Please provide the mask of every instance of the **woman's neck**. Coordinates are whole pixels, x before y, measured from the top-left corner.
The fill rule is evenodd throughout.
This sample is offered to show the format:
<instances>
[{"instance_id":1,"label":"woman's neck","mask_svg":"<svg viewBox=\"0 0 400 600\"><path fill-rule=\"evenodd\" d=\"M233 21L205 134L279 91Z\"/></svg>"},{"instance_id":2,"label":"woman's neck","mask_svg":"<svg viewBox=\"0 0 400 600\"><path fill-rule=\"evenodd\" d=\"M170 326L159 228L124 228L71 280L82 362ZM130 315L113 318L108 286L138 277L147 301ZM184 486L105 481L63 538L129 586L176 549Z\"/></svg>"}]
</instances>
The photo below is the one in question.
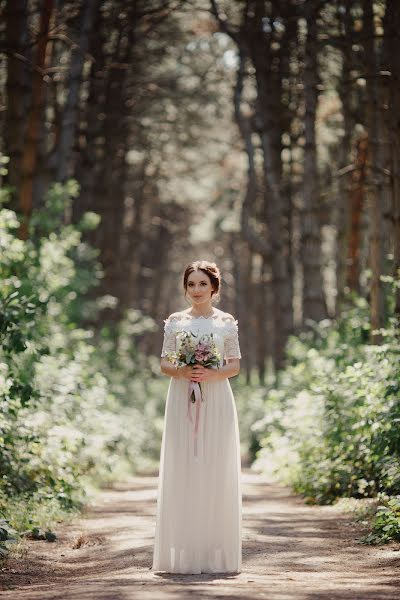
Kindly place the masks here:
<instances>
[{"instance_id":1,"label":"woman's neck","mask_svg":"<svg viewBox=\"0 0 400 600\"><path fill-rule=\"evenodd\" d=\"M211 315L213 311L213 307L211 303L205 307L201 307L201 309L197 309L193 310L193 305L190 313L192 316L202 316L206 317Z\"/></svg>"}]
</instances>

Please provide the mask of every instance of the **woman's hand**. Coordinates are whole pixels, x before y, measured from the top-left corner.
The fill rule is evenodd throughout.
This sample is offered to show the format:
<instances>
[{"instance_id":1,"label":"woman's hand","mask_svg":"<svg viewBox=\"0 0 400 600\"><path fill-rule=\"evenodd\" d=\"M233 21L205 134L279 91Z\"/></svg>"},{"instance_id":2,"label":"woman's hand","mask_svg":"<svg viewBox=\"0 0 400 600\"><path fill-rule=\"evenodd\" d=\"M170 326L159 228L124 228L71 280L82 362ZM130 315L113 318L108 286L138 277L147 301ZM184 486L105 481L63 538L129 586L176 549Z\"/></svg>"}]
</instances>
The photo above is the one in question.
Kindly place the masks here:
<instances>
[{"instance_id":1,"label":"woman's hand","mask_svg":"<svg viewBox=\"0 0 400 600\"><path fill-rule=\"evenodd\" d=\"M206 368L199 364L195 364L192 369L192 374L190 378L191 380L196 382L211 381L215 381L219 379L217 370L212 368Z\"/></svg>"},{"instance_id":2,"label":"woman's hand","mask_svg":"<svg viewBox=\"0 0 400 600\"><path fill-rule=\"evenodd\" d=\"M190 380L194 380L193 376L193 372L194 366L190 365L185 365L187 366L181 367L177 370L177 374L176 376L180 379L182 378Z\"/></svg>"},{"instance_id":3,"label":"woman's hand","mask_svg":"<svg viewBox=\"0 0 400 600\"><path fill-rule=\"evenodd\" d=\"M191 380L196 382L209 381L218 381L235 376L240 372L240 359L236 358L231 359L227 359L226 364L217 368L206 368L198 364L194 365L187 365L178 369L170 362L165 358L161 360L161 371L165 374L175 378Z\"/></svg>"}]
</instances>

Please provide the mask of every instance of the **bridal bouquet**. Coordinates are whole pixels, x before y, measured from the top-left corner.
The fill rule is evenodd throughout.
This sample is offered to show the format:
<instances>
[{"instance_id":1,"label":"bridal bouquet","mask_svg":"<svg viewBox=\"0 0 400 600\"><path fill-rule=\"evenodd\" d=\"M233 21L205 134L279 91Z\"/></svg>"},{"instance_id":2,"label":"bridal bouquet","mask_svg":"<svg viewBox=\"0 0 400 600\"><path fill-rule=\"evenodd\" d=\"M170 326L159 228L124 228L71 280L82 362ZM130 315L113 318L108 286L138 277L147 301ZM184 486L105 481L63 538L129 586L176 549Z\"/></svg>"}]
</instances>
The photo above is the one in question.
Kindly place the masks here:
<instances>
[{"instance_id":1,"label":"bridal bouquet","mask_svg":"<svg viewBox=\"0 0 400 600\"><path fill-rule=\"evenodd\" d=\"M188 365L199 364L206 368L219 367L221 356L218 350L212 334L204 334L200 337L195 336L191 331L183 331L178 334L178 347L177 351L167 353L167 358L178 368ZM200 393L201 401L203 398L200 383L191 381L190 390L190 396L192 403L196 402L196 399Z\"/></svg>"}]
</instances>

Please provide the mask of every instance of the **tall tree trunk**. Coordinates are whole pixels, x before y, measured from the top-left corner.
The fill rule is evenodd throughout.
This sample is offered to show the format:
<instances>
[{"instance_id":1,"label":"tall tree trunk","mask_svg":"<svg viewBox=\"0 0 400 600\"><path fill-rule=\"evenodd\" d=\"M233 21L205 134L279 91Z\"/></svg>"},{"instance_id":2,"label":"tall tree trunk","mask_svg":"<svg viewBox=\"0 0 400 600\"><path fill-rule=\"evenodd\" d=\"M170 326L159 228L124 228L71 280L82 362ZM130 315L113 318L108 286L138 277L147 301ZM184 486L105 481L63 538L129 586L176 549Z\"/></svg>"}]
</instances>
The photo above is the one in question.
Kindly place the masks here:
<instances>
[{"instance_id":1,"label":"tall tree trunk","mask_svg":"<svg viewBox=\"0 0 400 600\"><path fill-rule=\"evenodd\" d=\"M246 190L241 209L241 223L242 235L246 240L253 252L258 252L267 258L271 258L271 248L268 239L259 235L252 227L252 219L257 198L259 185L258 186L257 175L255 164L255 151L252 137L253 131L252 117L245 116L241 108L241 104L246 68L245 70L246 55L242 47L238 47L239 61L234 96L234 113L236 122L244 143L247 159L247 175Z\"/></svg>"},{"instance_id":2,"label":"tall tree trunk","mask_svg":"<svg viewBox=\"0 0 400 600\"><path fill-rule=\"evenodd\" d=\"M4 136L4 151L10 158L8 169L7 183L12 189L12 200L11 207L19 212L19 207L16 198L18 196L24 140L25 118L25 113L29 104L31 91L27 74L30 66L25 61L25 49L27 45L27 0L8 0L5 9L6 33L6 44L8 49L7 66L6 97L7 95Z\"/></svg>"},{"instance_id":3,"label":"tall tree trunk","mask_svg":"<svg viewBox=\"0 0 400 600\"><path fill-rule=\"evenodd\" d=\"M98 182L97 188L100 201L100 212L104 216L97 231L98 235L98 246L101 252L100 257L105 273L101 283L102 290L115 296L121 301L124 291L124 274L121 269L123 248L127 162L126 164L127 142L129 135L129 125L127 117L128 81L134 44L135 16L135 6L133 5L126 10L124 22L120 23L117 19L118 35L111 61L108 66L109 74L106 88L105 103L107 109L104 121L104 163ZM121 317L122 304L119 303L115 311L109 315L113 320L117 320Z\"/></svg>"},{"instance_id":4,"label":"tall tree trunk","mask_svg":"<svg viewBox=\"0 0 400 600\"><path fill-rule=\"evenodd\" d=\"M80 138L78 142L80 159L76 166L76 175L81 187L79 202L73 204L73 221L78 222L85 211L93 209L95 203L95 188L101 172L104 158L103 118L106 110L105 106L106 66L105 47L106 31L110 28L103 16L100 5L98 5L94 28L90 37L89 53L93 59L90 69L88 97L80 114L81 127ZM95 231L87 236L89 241L94 243L97 235Z\"/></svg>"},{"instance_id":5,"label":"tall tree trunk","mask_svg":"<svg viewBox=\"0 0 400 600\"><path fill-rule=\"evenodd\" d=\"M37 152L32 193L32 210L40 209L44 207L49 186L55 180L55 168L52 169L51 159L54 146L58 144L59 126L61 119L59 96L63 86L57 77L53 77L44 85L42 118L37 137ZM61 61L65 54L65 48L58 41L56 36L50 36L47 44L46 55L46 68L51 73L58 69ZM56 31L61 24L60 20L61 14L59 3L55 2L55 7L52 13L49 26L51 31Z\"/></svg>"},{"instance_id":6,"label":"tall tree trunk","mask_svg":"<svg viewBox=\"0 0 400 600\"><path fill-rule=\"evenodd\" d=\"M327 311L323 287L323 281L321 267L321 237L319 213L320 198L318 164L316 146L316 136L315 127L318 96L317 32L318 2L314 0L310 0L306 4L306 10L307 34L305 50L304 81L305 123L304 176L304 184L302 232L303 293L303 318L305 322L308 318L318 322L327 316Z\"/></svg>"},{"instance_id":7,"label":"tall tree trunk","mask_svg":"<svg viewBox=\"0 0 400 600\"><path fill-rule=\"evenodd\" d=\"M88 0L82 5L80 17L81 27L77 45L73 49L69 70L68 89L68 93L63 112L60 132L57 149L55 155L55 161L57 165L56 174L56 180L62 182L72 175L71 167L73 146L77 127L80 88L82 77L82 72L89 46L90 35L93 28L93 23L96 12L99 8L100 0Z\"/></svg>"},{"instance_id":8,"label":"tall tree trunk","mask_svg":"<svg viewBox=\"0 0 400 600\"><path fill-rule=\"evenodd\" d=\"M350 290L360 293L360 271L361 237L362 217L365 193L366 166L367 162L368 142L368 138L365 134L357 140L355 151L354 164L354 169L352 173L352 179L350 205L350 216L348 246L348 265L346 282Z\"/></svg>"},{"instance_id":9,"label":"tall tree trunk","mask_svg":"<svg viewBox=\"0 0 400 600\"><path fill-rule=\"evenodd\" d=\"M267 236L260 236L259 232L255 231L252 225L252 220L259 191L255 161L255 152L252 137L253 131L252 118L244 115L241 108L241 101L245 76L245 68L246 56L243 48L239 48L239 63L234 98L234 112L236 121L243 140L247 156L247 186L241 209L241 228L242 234L248 245L247 258L243 265L243 259L240 263L244 272L239 269L238 281L239 297L243 299L243 310L238 314L245 331L250 331L251 321L249 312L253 310L249 304L249 297L253 299L253 295L248 293L253 284L251 276L253 253L258 253L262 256L263 264L269 263L272 257L270 243ZM272 314L266 308L266 294L263 294L264 302L262 307L263 315L260 316L260 306L257 307L258 339L267 339L268 322L273 320L268 315ZM259 371L260 379L264 381L267 350L263 345L260 349L260 356L256 355ZM244 348L244 367L248 385L251 379L251 347ZM250 336L247 335L244 343L250 343ZM263 283L262 290L266 289ZM248 299L244 303L244 298ZM261 293L261 289L257 290Z\"/></svg>"},{"instance_id":10,"label":"tall tree trunk","mask_svg":"<svg viewBox=\"0 0 400 600\"><path fill-rule=\"evenodd\" d=\"M297 105L291 102L296 102L293 97L291 88L293 84L292 61L296 60L298 28L298 21L296 17L296 8L294 3L290 2L284 5L285 32L280 44L280 54L279 58L280 64L281 92L282 116L281 115L282 130L288 134L290 158L283 163L282 177L283 181L283 193L282 197L283 203L283 241L285 249L287 268L287 277L288 299L290 294L289 309L292 313L290 329L289 334L294 333L294 309L293 305L294 291L294 279L295 275L294 266L293 230L295 189L294 178L293 146L292 125L295 112L292 107Z\"/></svg>"},{"instance_id":11,"label":"tall tree trunk","mask_svg":"<svg viewBox=\"0 0 400 600\"><path fill-rule=\"evenodd\" d=\"M244 333L240 338L243 369L247 384L250 384L251 378L251 369L252 363L251 358L251 342L252 338L251 334L253 303L253 295L251 294L252 252L248 245L243 243L235 236L231 236L231 252L233 259L233 274L236 284L236 302L235 313L239 322L240 331Z\"/></svg>"},{"instance_id":12,"label":"tall tree trunk","mask_svg":"<svg viewBox=\"0 0 400 600\"><path fill-rule=\"evenodd\" d=\"M389 109L391 154L392 208L391 206L393 253L393 276L396 281L400 282L400 55L399 51L400 33L400 13L397 0L387 0L386 4L385 27L385 39L386 59L390 72L389 95ZM397 287L395 293L395 313L400 322L400 287Z\"/></svg>"},{"instance_id":13,"label":"tall tree trunk","mask_svg":"<svg viewBox=\"0 0 400 600\"><path fill-rule=\"evenodd\" d=\"M271 251L272 286L275 297L274 306L274 368L279 369L284 366L284 353L288 337L293 331L292 284L290 279L289 252L285 230L287 223L284 218L287 201L282 176L282 128L281 71L280 54L275 49L272 38L264 35L263 28L265 13L264 1L256 0L254 17L250 21L248 44L252 61L256 72L257 93L255 123L261 142L263 161L264 207L264 217L267 225ZM273 66L278 63L279 67Z\"/></svg>"},{"instance_id":14,"label":"tall tree trunk","mask_svg":"<svg viewBox=\"0 0 400 600\"><path fill-rule=\"evenodd\" d=\"M262 258L260 268L258 275L257 293L254 295L256 299L255 305L255 309L257 316L257 321L260 325L260 330L265 332L267 323L266 314L266 307L268 304L268 288L270 284L267 275L268 275L269 263L265 258ZM257 347L256 361L258 370L259 382L263 386L265 383L268 348L267 336L260 333L256 338L256 349Z\"/></svg>"},{"instance_id":15,"label":"tall tree trunk","mask_svg":"<svg viewBox=\"0 0 400 600\"><path fill-rule=\"evenodd\" d=\"M341 29L344 40L342 51L342 64L340 80L338 84L338 90L342 106L343 122L343 136L340 141L338 163L341 174L339 178L337 200L335 204L336 244L336 283L337 291L335 307L335 314L339 315L344 297L344 291L347 283L349 238L350 234L350 220L353 195L350 190L351 175L347 173L351 160L351 138L354 125L354 120L351 109L352 92L350 83L353 60L352 44L353 22L350 7L347 3L343 12L338 10L338 17L341 21ZM352 282L359 281L357 270L356 277L351 279Z\"/></svg>"},{"instance_id":16,"label":"tall tree trunk","mask_svg":"<svg viewBox=\"0 0 400 600\"><path fill-rule=\"evenodd\" d=\"M381 150L379 142L380 109L379 104L377 54L375 46L375 33L373 0L363 0L364 38L364 49L367 96L367 115L368 135L369 179L370 183L368 197L370 244L370 265L371 271L370 294L371 324L371 341L378 344L382 338L381 334L374 332L380 328L384 321L384 308L382 284L380 277L383 271L382 232L382 222L383 190L381 164L379 156Z\"/></svg>"},{"instance_id":17,"label":"tall tree trunk","mask_svg":"<svg viewBox=\"0 0 400 600\"><path fill-rule=\"evenodd\" d=\"M39 133L43 111L44 91L44 74L46 63L46 54L48 39L50 22L53 9L54 0L44 0L40 18L40 27L38 39L36 59L34 65L32 92L32 104L28 115L24 148L21 164L21 185L19 195L19 201L20 209L24 219L21 226L20 236L24 239L28 238L28 226L32 208L32 203L33 181L38 152L38 147Z\"/></svg>"}]
</instances>

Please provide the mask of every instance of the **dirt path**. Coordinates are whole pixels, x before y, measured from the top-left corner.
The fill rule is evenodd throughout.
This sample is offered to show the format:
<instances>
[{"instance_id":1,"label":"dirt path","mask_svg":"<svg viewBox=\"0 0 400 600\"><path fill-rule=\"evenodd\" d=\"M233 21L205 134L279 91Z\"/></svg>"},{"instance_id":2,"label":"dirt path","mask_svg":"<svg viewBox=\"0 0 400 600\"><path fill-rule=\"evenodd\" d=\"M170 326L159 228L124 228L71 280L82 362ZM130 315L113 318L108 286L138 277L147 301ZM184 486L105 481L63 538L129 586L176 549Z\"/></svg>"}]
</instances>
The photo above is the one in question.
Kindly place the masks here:
<instances>
[{"instance_id":1,"label":"dirt path","mask_svg":"<svg viewBox=\"0 0 400 600\"><path fill-rule=\"evenodd\" d=\"M3 585L1 598L17 600L114 600L147 599L228 598L282 600L398 600L400 596L400 544L381 547L362 546L355 541L364 531L333 507L315 507L306 505L287 488L264 480L262 476L243 468L243 571L237 576L154 574L151 569L153 543L157 477L136 477L121 485L102 491L95 506L80 519L56 529L59 539L53 544L44 541L30 542L29 552L24 560L10 563L2 573Z\"/></svg>"}]
</instances>

